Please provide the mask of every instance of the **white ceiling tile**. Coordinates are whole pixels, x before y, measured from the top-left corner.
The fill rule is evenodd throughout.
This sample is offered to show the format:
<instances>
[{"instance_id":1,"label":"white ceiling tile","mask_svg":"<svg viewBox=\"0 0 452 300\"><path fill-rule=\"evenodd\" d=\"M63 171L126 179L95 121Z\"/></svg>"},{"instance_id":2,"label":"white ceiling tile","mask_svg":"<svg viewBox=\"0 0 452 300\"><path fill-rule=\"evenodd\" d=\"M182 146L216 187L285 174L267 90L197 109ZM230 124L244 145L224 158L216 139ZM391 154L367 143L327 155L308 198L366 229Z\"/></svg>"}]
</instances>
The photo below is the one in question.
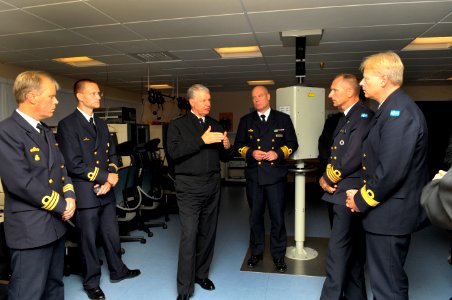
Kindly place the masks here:
<instances>
[{"instance_id":1,"label":"white ceiling tile","mask_svg":"<svg viewBox=\"0 0 452 300\"><path fill-rule=\"evenodd\" d=\"M278 11L274 12L252 13L248 14L251 24L256 32L266 32L311 29L318 29L340 27L349 27L400 24L425 23L432 23L444 16L444 12L452 11L452 2L422 2L418 3L401 4L399 3L389 3L377 5L359 6L351 6L300 10Z\"/></svg>"},{"instance_id":2,"label":"white ceiling tile","mask_svg":"<svg viewBox=\"0 0 452 300\"><path fill-rule=\"evenodd\" d=\"M118 52L112 49L99 45L82 45L80 46L72 46L51 48L45 49L41 49L25 50L22 52L29 53L44 58L48 58L50 59L55 58L77 56L92 56L107 55L118 54Z\"/></svg>"},{"instance_id":3,"label":"white ceiling tile","mask_svg":"<svg viewBox=\"0 0 452 300\"><path fill-rule=\"evenodd\" d=\"M119 51L127 54L142 53L155 52L160 51L164 51L164 48L160 47L153 42L146 40L141 40L137 41L115 42L109 43L105 43L105 46L115 49Z\"/></svg>"},{"instance_id":4,"label":"white ceiling tile","mask_svg":"<svg viewBox=\"0 0 452 300\"><path fill-rule=\"evenodd\" d=\"M248 46L257 44L252 34L237 34L235 35L230 35L208 36L200 37L180 38L166 39L152 40L155 44L166 50L187 50L206 49L210 49L220 47L243 46Z\"/></svg>"},{"instance_id":5,"label":"white ceiling tile","mask_svg":"<svg viewBox=\"0 0 452 300\"><path fill-rule=\"evenodd\" d=\"M52 31L47 31L30 33L22 34L18 37L13 35L0 36L0 44L4 45L10 49L15 51L23 49L30 49L51 47L72 46L70 45L89 44L93 42L84 38L74 33L67 30L54 30Z\"/></svg>"},{"instance_id":6,"label":"white ceiling tile","mask_svg":"<svg viewBox=\"0 0 452 300\"><path fill-rule=\"evenodd\" d=\"M111 0L91 0L89 4L105 12L114 18L122 22L127 22L166 19L180 18L201 16L227 14L242 13L241 5L239 0L230 0L226 1L220 0L210 0L207 2L204 0L191 0L188 2L185 0L138 0L116 1L114 6Z\"/></svg>"},{"instance_id":7,"label":"white ceiling tile","mask_svg":"<svg viewBox=\"0 0 452 300\"><path fill-rule=\"evenodd\" d=\"M225 34L246 33L252 32L251 30L245 16L241 13L236 15L219 16L179 19L146 22L132 23L128 23L126 24L129 28L145 37L150 39L169 38L192 36L217 35Z\"/></svg>"},{"instance_id":8,"label":"white ceiling tile","mask_svg":"<svg viewBox=\"0 0 452 300\"><path fill-rule=\"evenodd\" d=\"M117 24L115 25L110 25L78 28L71 30L94 41L100 43L115 42L126 41L139 40L145 38L132 31L126 27L122 25Z\"/></svg>"},{"instance_id":9,"label":"white ceiling tile","mask_svg":"<svg viewBox=\"0 0 452 300\"><path fill-rule=\"evenodd\" d=\"M0 36L2 35L28 32L58 29L58 27L50 23L31 15L19 10L14 10L12 11L6 11L0 12Z\"/></svg>"},{"instance_id":10,"label":"white ceiling tile","mask_svg":"<svg viewBox=\"0 0 452 300\"><path fill-rule=\"evenodd\" d=\"M24 9L25 11L38 16L62 27L67 28L87 26L109 24L115 23L116 21L82 2L69 2L55 5L39 6ZM71 17L67 17L67 12L70 12Z\"/></svg>"}]
</instances>

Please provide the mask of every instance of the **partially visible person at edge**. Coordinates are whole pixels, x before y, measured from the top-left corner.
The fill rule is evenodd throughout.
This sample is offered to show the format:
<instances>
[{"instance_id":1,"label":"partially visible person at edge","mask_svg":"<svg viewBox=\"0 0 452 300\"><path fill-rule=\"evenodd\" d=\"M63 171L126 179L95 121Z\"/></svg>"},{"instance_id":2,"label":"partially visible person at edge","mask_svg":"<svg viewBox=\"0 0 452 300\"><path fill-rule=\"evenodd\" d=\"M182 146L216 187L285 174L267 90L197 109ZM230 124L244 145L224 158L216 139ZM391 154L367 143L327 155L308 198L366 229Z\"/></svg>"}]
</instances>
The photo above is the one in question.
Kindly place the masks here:
<instances>
[{"instance_id":1,"label":"partially visible person at edge","mask_svg":"<svg viewBox=\"0 0 452 300\"><path fill-rule=\"evenodd\" d=\"M35 299L58 300L64 299L64 286L63 279L66 227L65 222L73 216L76 206L74 188L66 170L63 157L53 134L42 120L52 117L58 103L56 96L58 84L49 74L39 71L27 71L18 75L14 83L13 90L18 106L11 116L0 123L0 159L2 163L0 174L5 194L5 232L7 245L10 249L12 274L8 287L8 300L28 300Z\"/></svg>"},{"instance_id":2,"label":"partially visible person at edge","mask_svg":"<svg viewBox=\"0 0 452 300\"><path fill-rule=\"evenodd\" d=\"M427 217L420 204L420 198L423 186L428 182L427 154L428 134L426 122L420 109L402 89L404 66L399 56L393 52L384 52L369 56L362 63L363 78L360 83L367 98L375 100L379 105L371 128L363 144L362 163L362 183L358 190L347 191L347 205L352 211L363 215L363 225L366 235L366 249L370 283L374 299L408 299L409 282L404 266L411 240L411 234L422 226Z\"/></svg>"}]
</instances>

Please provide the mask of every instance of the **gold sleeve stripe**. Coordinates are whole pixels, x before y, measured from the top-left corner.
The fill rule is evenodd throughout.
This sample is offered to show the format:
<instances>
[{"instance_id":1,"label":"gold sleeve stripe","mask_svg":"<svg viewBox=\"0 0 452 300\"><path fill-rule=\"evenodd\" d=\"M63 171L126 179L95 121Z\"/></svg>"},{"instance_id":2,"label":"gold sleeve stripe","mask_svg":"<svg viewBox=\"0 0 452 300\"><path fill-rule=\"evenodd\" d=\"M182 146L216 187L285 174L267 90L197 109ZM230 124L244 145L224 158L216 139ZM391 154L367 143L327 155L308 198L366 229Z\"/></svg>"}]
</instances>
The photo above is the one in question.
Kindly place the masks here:
<instances>
[{"instance_id":1,"label":"gold sleeve stripe","mask_svg":"<svg viewBox=\"0 0 452 300\"><path fill-rule=\"evenodd\" d=\"M280 148L283 151L284 155L284 159L286 159L291 155L293 150L292 149L287 147L288 146L284 146Z\"/></svg>"},{"instance_id":2,"label":"gold sleeve stripe","mask_svg":"<svg viewBox=\"0 0 452 300\"><path fill-rule=\"evenodd\" d=\"M43 197L42 200L42 204L43 204L42 208L50 211L54 209L58 203L59 201L60 196L58 192L52 191L52 193L49 197L48 195Z\"/></svg>"},{"instance_id":3,"label":"gold sleeve stripe","mask_svg":"<svg viewBox=\"0 0 452 300\"><path fill-rule=\"evenodd\" d=\"M239 147L238 151L244 159L246 159L246 155L247 151L251 148L247 146L244 147L240 148Z\"/></svg>"},{"instance_id":4,"label":"gold sleeve stripe","mask_svg":"<svg viewBox=\"0 0 452 300\"><path fill-rule=\"evenodd\" d=\"M341 172L339 170L335 170L332 164L328 164L326 170L326 174L328 178L331 182L336 183L342 180L341 176Z\"/></svg>"},{"instance_id":5,"label":"gold sleeve stripe","mask_svg":"<svg viewBox=\"0 0 452 300\"><path fill-rule=\"evenodd\" d=\"M117 172L119 168L113 163L110 163L109 166L113 167L116 171Z\"/></svg>"},{"instance_id":6,"label":"gold sleeve stripe","mask_svg":"<svg viewBox=\"0 0 452 300\"><path fill-rule=\"evenodd\" d=\"M379 202L374 199L375 195L373 191L370 189L366 189L366 185L364 185L361 189L361 195L366 202L369 206L373 207L377 206L380 202Z\"/></svg>"},{"instance_id":7,"label":"gold sleeve stripe","mask_svg":"<svg viewBox=\"0 0 452 300\"><path fill-rule=\"evenodd\" d=\"M97 167L95 167L93 172L89 172L87 176L90 181L94 181L96 178L98 174L99 170L99 168Z\"/></svg>"},{"instance_id":8,"label":"gold sleeve stripe","mask_svg":"<svg viewBox=\"0 0 452 300\"><path fill-rule=\"evenodd\" d=\"M63 186L63 190L64 194L65 192L70 191L75 192L74 189L73 185L71 184L67 184Z\"/></svg>"}]
</instances>

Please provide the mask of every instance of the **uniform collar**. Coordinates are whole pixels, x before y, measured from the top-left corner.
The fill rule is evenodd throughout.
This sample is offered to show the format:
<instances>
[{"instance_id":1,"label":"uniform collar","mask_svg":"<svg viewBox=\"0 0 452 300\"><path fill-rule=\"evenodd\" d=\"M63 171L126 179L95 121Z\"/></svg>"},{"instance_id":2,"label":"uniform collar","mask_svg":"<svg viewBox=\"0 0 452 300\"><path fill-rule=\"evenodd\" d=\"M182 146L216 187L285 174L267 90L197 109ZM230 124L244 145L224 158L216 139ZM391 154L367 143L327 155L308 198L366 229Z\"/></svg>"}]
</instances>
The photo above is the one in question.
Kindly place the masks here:
<instances>
[{"instance_id":1,"label":"uniform collar","mask_svg":"<svg viewBox=\"0 0 452 300\"><path fill-rule=\"evenodd\" d=\"M22 112L18 109L16 109L16 112L23 118L24 118L27 123L29 123L39 134L39 130L37 129L37 125L40 124L41 124L41 122L36 120L28 115Z\"/></svg>"}]
</instances>

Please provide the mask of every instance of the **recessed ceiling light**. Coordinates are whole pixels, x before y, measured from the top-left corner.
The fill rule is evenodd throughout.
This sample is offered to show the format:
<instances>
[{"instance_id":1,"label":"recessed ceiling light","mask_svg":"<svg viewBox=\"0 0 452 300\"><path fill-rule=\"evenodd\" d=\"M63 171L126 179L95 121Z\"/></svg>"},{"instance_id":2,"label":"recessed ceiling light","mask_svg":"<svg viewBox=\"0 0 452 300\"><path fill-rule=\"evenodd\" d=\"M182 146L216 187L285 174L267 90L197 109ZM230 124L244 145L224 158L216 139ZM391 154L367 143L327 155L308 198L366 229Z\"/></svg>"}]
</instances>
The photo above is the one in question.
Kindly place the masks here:
<instances>
[{"instance_id":1,"label":"recessed ceiling light","mask_svg":"<svg viewBox=\"0 0 452 300\"><path fill-rule=\"evenodd\" d=\"M214 48L214 50L223 58L245 58L262 57L262 54L258 46L247 46L245 47L234 47Z\"/></svg>"},{"instance_id":2,"label":"recessed ceiling light","mask_svg":"<svg viewBox=\"0 0 452 300\"><path fill-rule=\"evenodd\" d=\"M147 88L156 89L172 89L173 87L171 85L167 84L151 84L146 86Z\"/></svg>"},{"instance_id":3,"label":"recessed ceiling light","mask_svg":"<svg viewBox=\"0 0 452 300\"><path fill-rule=\"evenodd\" d=\"M55 61L64 63L76 67L87 67L98 66L102 66L106 65L105 63L91 58L86 56L82 56L78 57L74 57L58 58L52 59Z\"/></svg>"},{"instance_id":4,"label":"recessed ceiling light","mask_svg":"<svg viewBox=\"0 0 452 300\"><path fill-rule=\"evenodd\" d=\"M246 82L250 85L273 85L275 84L273 80L250 80Z\"/></svg>"},{"instance_id":5,"label":"recessed ceiling light","mask_svg":"<svg viewBox=\"0 0 452 300\"><path fill-rule=\"evenodd\" d=\"M452 37L429 37L421 38L421 37L414 40L409 44L402 49L402 51L412 51L433 50L447 50L451 48L452 44Z\"/></svg>"}]
</instances>

